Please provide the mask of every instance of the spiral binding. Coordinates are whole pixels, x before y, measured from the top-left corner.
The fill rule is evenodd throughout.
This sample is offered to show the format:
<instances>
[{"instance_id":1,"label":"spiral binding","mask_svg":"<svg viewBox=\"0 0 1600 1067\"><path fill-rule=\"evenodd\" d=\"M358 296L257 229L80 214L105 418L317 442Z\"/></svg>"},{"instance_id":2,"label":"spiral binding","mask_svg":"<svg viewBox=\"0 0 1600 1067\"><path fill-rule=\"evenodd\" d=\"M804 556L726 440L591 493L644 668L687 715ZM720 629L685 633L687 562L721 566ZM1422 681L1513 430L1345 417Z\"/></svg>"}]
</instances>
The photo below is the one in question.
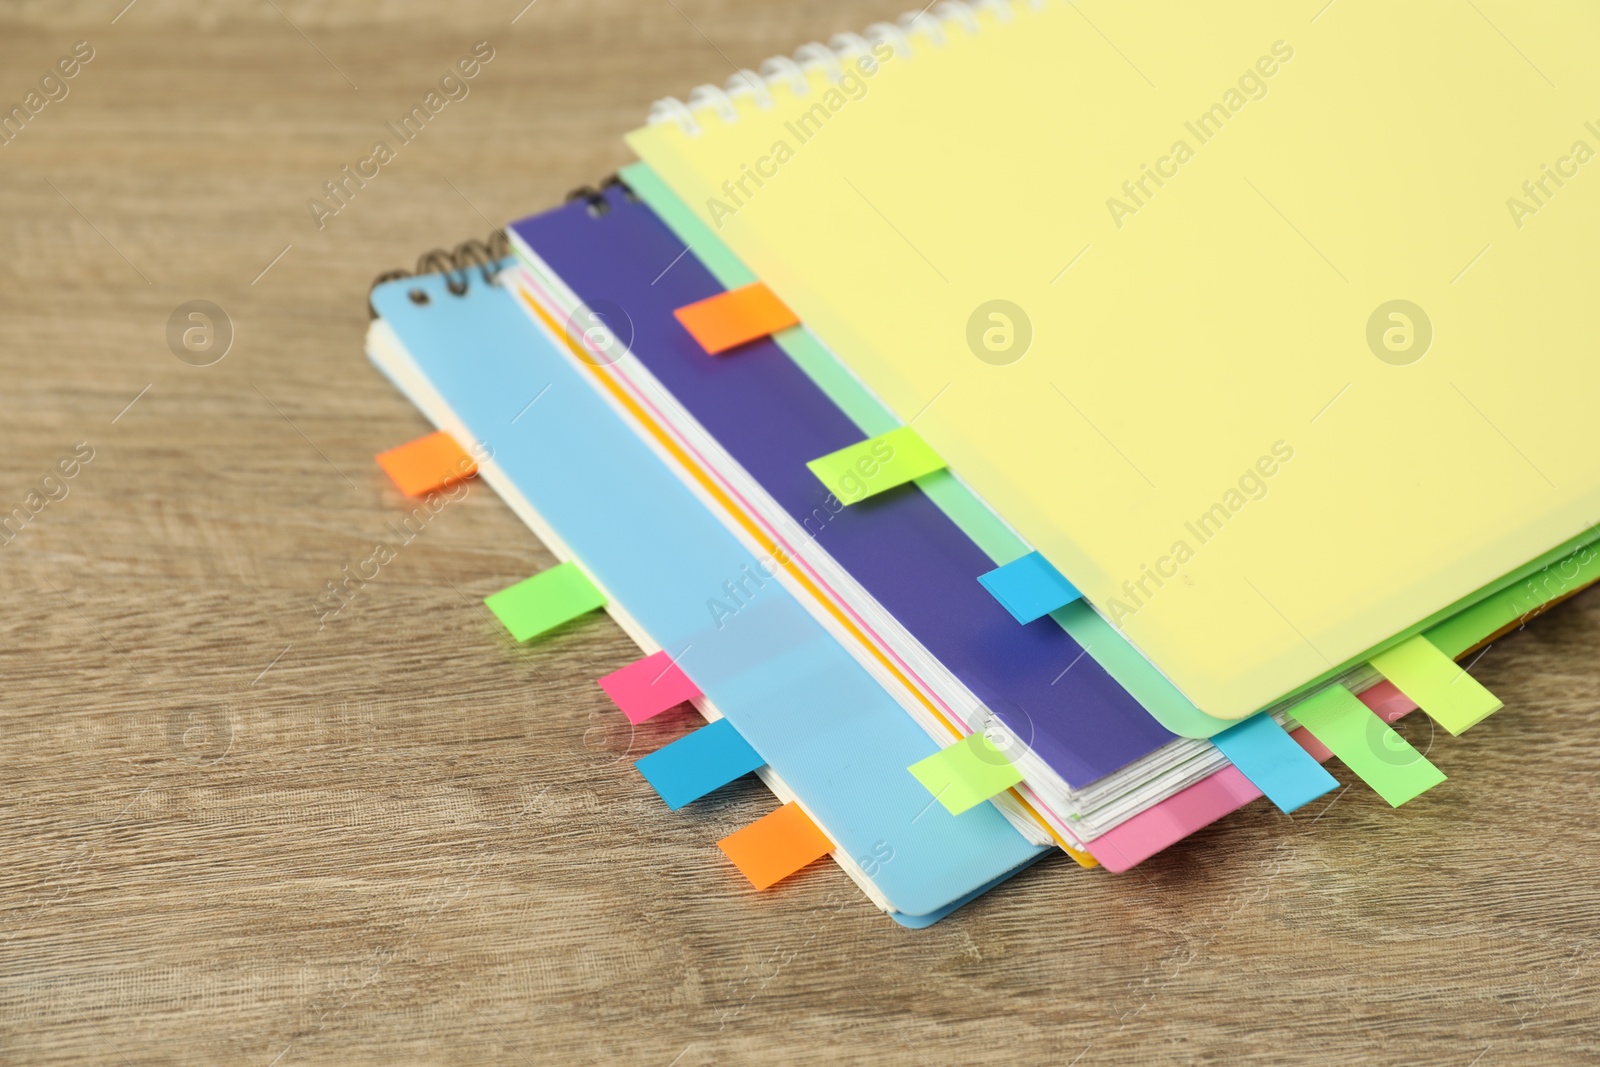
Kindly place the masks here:
<instances>
[{"instance_id":1,"label":"spiral binding","mask_svg":"<svg viewBox=\"0 0 1600 1067\"><path fill-rule=\"evenodd\" d=\"M424 274L445 274L447 290L459 298L469 291L471 271L477 267L485 284L491 284L499 270L499 262L510 255L511 247L504 230L497 230L485 241L467 239L451 250L436 247L419 257L414 270L397 269L385 272L376 277L369 288L369 319L375 319L379 316L371 301L371 293L378 285L391 281ZM430 298L423 289L415 288L408 294L413 303L424 306Z\"/></svg>"},{"instance_id":2,"label":"spiral binding","mask_svg":"<svg viewBox=\"0 0 1600 1067\"><path fill-rule=\"evenodd\" d=\"M633 189L617 174L613 173L600 181L597 187L585 185L570 191L565 199L568 203L580 199L586 200L588 213L594 217L601 217L610 211L610 205L604 195L604 191L611 188L619 188L628 200L637 202L638 198Z\"/></svg>"},{"instance_id":3,"label":"spiral binding","mask_svg":"<svg viewBox=\"0 0 1600 1067\"><path fill-rule=\"evenodd\" d=\"M778 55L763 62L758 71L742 68L728 79L724 88L708 84L692 89L686 103L672 96L655 101L646 120L651 125L675 123L690 137L705 132L697 113L713 112L727 124L738 120L737 97L751 97L762 111L775 106L770 87L786 84L796 96L810 92L808 72L818 68L835 84L845 78L843 63L868 54L878 45L889 45L899 59L914 56L913 35L919 35L936 48L945 46L950 25L970 35L980 31L979 10L989 9L1001 23L1013 20L1016 8L1024 6L1036 10L1045 6L1046 0L942 0L921 10L904 13L895 23L876 22L860 34L843 33L833 36L827 45L812 41L797 48L791 57Z\"/></svg>"}]
</instances>

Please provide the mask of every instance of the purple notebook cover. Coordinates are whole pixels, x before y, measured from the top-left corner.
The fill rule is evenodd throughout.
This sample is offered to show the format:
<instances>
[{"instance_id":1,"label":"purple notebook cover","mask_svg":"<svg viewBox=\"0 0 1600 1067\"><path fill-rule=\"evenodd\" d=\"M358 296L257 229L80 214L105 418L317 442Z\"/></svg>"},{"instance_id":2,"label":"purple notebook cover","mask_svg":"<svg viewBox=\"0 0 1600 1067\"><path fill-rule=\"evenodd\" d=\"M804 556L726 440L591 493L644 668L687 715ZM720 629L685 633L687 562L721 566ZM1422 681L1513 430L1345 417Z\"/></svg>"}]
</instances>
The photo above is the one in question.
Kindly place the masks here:
<instances>
[{"instance_id":1,"label":"purple notebook cover","mask_svg":"<svg viewBox=\"0 0 1600 1067\"><path fill-rule=\"evenodd\" d=\"M673 310L721 292L723 287L647 206L614 186L603 193L609 210L594 216L582 199L512 225L517 234L593 309L613 304L631 319L631 352L750 476L931 653L1072 786L1081 788L1174 739L1063 630L1048 618L1020 626L976 579L996 565L916 486L904 486L832 514L825 504L829 494L805 466L805 462L862 440L862 432L771 339L754 342L732 354L714 357L705 353L674 318Z\"/></svg>"}]
</instances>

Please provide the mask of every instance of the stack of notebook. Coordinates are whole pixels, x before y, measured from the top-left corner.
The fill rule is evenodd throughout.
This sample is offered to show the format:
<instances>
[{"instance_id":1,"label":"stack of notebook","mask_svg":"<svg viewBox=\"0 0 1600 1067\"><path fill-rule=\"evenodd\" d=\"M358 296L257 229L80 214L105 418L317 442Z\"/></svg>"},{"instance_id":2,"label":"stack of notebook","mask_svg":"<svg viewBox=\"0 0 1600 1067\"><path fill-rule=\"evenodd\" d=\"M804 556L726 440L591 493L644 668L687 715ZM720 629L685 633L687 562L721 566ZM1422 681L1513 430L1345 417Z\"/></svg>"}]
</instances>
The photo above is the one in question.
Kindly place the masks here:
<instances>
[{"instance_id":1,"label":"stack of notebook","mask_svg":"<svg viewBox=\"0 0 1600 1067\"><path fill-rule=\"evenodd\" d=\"M488 481L562 563L487 599L516 641L602 607L639 643L643 658L599 683L634 723L689 702L708 722L638 761L639 783L675 810L752 771L777 795L775 811L716 844L758 890L830 854L880 908L905 925L925 926L1049 853L1121 872L1249 802L1289 811L1358 780L1397 807L1443 786L1454 736L1502 707L1466 669L1486 643L1599 577L1600 462L1582 436L1600 380L1586 286L1600 275L1600 178L1584 178L1600 144L1600 76L1586 54L1600 14L1584 4L1345 6L1295 13L1259 0L1150 15L1125 4L946 2L658 103L628 141L640 160L598 187L374 287L369 355L440 431L379 458L406 492L423 495L474 474ZM1418 708L1438 733L1421 751L1388 725Z\"/></svg>"}]
</instances>

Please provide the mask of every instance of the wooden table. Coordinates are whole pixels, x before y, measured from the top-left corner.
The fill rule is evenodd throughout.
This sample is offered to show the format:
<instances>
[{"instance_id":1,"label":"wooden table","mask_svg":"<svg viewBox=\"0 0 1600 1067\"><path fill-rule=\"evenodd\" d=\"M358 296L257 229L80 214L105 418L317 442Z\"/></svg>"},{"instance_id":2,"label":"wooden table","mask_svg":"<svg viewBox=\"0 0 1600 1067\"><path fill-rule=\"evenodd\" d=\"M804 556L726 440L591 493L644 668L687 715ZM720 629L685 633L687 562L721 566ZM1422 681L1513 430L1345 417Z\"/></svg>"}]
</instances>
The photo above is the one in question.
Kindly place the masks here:
<instances>
[{"instance_id":1,"label":"wooden table","mask_svg":"<svg viewBox=\"0 0 1600 1067\"><path fill-rule=\"evenodd\" d=\"M0 15L0 103L18 100L80 39L95 55L1 152L0 513L25 504L31 491L57 495L0 552L0 767L0 1059L29 1064L733 1063L1368 1064L1580 1063L1600 1059L1600 832L1594 814L1600 596L1583 596L1492 648L1473 669L1509 706L1467 736L1432 743L1450 783L1399 812L1359 785L1287 818L1258 803L1123 877L1049 861L926 932L904 931L871 908L837 868L823 864L768 894L750 893L711 843L773 805L752 781L673 815L629 767L628 734L593 680L636 655L620 630L598 615L550 642L513 648L478 602L552 558L486 488L447 510L338 616L319 620L319 597L405 510L371 459L426 424L362 356L370 277L559 199L629 160L620 139L658 95L677 94L799 44L897 13L905 0L706 1L502 0L235 3L15 0ZM495 51L477 79L319 230L306 206L481 39ZM168 349L168 316L191 299L220 305L235 333L225 359L194 367ZM94 455L70 480L44 481L81 441ZM634 755L682 726L642 731Z\"/></svg>"}]
</instances>

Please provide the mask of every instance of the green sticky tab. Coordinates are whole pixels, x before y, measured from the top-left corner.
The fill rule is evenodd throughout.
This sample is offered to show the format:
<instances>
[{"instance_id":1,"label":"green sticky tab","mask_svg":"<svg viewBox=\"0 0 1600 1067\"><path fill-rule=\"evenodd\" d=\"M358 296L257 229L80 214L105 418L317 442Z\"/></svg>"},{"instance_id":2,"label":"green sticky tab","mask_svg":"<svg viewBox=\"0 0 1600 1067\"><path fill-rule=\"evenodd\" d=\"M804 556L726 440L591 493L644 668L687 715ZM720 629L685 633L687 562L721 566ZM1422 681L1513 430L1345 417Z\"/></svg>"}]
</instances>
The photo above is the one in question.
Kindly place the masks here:
<instances>
[{"instance_id":1,"label":"green sticky tab","mask_svg":"<svg viewBox=\"0 0 1600 1067\"><path fill-rule=\"evenodd\" d=\"M606 599L574 562L566 562L533 576L486 598L484 602L518 642L524 641L588 612L604 606Z\"/></svg>"},{"instance_id":2,"label":"green sticky tab","mask_svg":"<svg viewBox=\"0 0 1600 1067\"><path fill-rule=\"evenodd\" d=\"M809 462L807 466L843 504L851 504L945 468L945 462L907 425Z\"/></svg>"},{"instance_id":3,"label":"green sticky tab","mask_svg":"<svg viewBox=\"0 0 1600 1067\"><path fill-rule=\"evenodd\" d=\"M1334 685L1299 703L1288 713L1392 806L1398 807L1445 780L1446 776L1342 685Z\"/></svg>"},{"instance_id":4,"label":"green sticky tab","mask_svg":"<svg viewBox=\"0 0 1600 1067\"><path fill-rule=\"evenodd\" d=\"M908 770L952 814L959 815L1022 781L1022 775L981 732L975 732L949 747L910 766Z\"/></svg>"},{"instance_id":5,"label":"green sticky tab","mask_svg":"<svg viewBox=\"0 0 1600 1067\"><path fill-rule=\"evenodd\" d=\"M1458 735L1502 707L1503 703L1473 678L1460 666L1424 636L1417 635L1372 658L1369 663L1441 726L1454 735Z\"/></svg>"}]
</instances>

